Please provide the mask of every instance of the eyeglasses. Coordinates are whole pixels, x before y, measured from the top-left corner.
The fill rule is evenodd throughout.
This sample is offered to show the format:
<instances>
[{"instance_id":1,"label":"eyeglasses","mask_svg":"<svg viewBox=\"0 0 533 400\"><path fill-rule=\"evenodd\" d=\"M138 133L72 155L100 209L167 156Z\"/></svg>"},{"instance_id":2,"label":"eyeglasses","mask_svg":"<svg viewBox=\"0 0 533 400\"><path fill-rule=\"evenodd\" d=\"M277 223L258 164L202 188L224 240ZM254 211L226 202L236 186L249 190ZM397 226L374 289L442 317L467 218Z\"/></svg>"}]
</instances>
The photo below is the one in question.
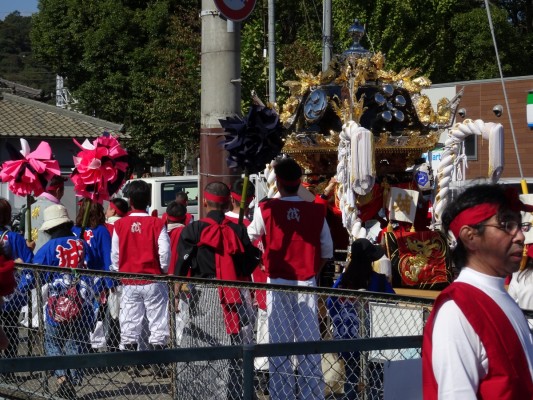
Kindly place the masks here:
<instances>
[{"instance_id":1,"label":"eyeglasses","mask_svg":"<svg viewBox=\"0 0 533 400\"><path fill-rule=\"evenodd\" d=\"M482 226L489 226L494 227L503 231L510 235L514 235L520 230L525 233L529 231L532 225L530 222L524 222L520 223L516 221L502 221L499 225L491 224L482 224Z\"/></svg>"}]
</instances>

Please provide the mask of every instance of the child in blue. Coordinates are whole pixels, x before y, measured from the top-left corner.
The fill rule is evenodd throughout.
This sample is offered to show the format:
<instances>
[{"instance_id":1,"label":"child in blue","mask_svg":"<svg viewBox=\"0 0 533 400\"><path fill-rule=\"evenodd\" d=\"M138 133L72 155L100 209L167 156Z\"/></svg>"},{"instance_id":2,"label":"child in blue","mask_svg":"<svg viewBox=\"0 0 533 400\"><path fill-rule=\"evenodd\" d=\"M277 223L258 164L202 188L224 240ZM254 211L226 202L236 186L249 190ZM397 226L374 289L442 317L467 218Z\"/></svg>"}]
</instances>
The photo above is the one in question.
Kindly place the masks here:
<instances>
[{"instance_id":1,"label":"child in blue","mask_svg":"<svg viewBox=\"0 0 533 400\"><path fill-rule=\"evenodd\" d=\"M351 246L349 263L334 284L333 288L364 290L374 292L395 293L386 276L373 270L372 263L383 257L384 252L381 246L373 244L366 239L356 239ZM355 297L351 298L331 297L327 301L327 306L333 325L333 335L335 339L355 339L360 337L359 333L361 319L359 315L364 304ZM360 352L346 352L341 354L345 364L345 370L346 376L344 388L346 399L358 399L358 387L360 371ZM368 309L364 309L363 314L368 316Z\"/></svg>"},{"instance_id":2,"label":"child in blue","mask_svg":"<svg viewBox=\"0 0 533 400\"><path fill-rule=\"evenodd\" d=\"M93 269L108 271L111 264L111 236L107 227L104 210L102 205L94 202L87 202L85 199L81 204L80 208L76 217L76 222L72 230L75 235L85 241L89 248L88 250L93 261ZM110 289L116 286L117 282L110 278L104 278L102 283L100 277L95 277L95 284L102 285L104 289ZM100 312L100 301L94 301L94 311L96 316L105 314ZM81 232L87 207L89 207L87 218L83 232L83 237L81 237Z\"/></svg>"},{"instance_id":3,"label":"child in blue","mask_svg":"<svg viewBox=\"0 0 533 400\"><path fill-rule=\"evenodd\" d=\"M1 322L5 332L9 340L9 344L4 352L4 356L11 358L18 357L19 333L18 322L21 309L27 304L29 291L32 289L34 282L32 270L25 269L16 274L16 279L17 285L13 293L4 297L4 304L1 311ZM18 262L31 263L33 260L33 252L22 235L9 229L11 220L12 208L8 201L0 197L0 244L3 248L5 256Z\"/></svg>"},{"instance_id":4,"label":"child in blue","mask_svg":"<svg viewBox=\"0 0 533 400\"><path fill-rule=\"evenodd\" d=\"M50 235L50 240L43 245L35 255L34 262L38 264L74 269L74 273L43 273L43 280L49 284L49 298L45 313L45 347L46 355L71 355L88 353L90 345L89 334L94 328L95 318L93 308L95 293L99 293L103 288L101 284L96 284L92 277L77 274L77 269L89 268L94 269L102 269L101 265L96 265L88 245L82 240L75 236L72 231L73 223L69 218L66 208L61 205L52 205L44 210L44 222L40 229ZM80 370L56 370L58 389L57 393L60 398L73 399L76 395L73 385L80 384L82 376ZM61 320L54 312L55 302L62 298L67 291L74 288L77 293L79 302L79 312L69 319Z\"/></svg>"}]
</instances>

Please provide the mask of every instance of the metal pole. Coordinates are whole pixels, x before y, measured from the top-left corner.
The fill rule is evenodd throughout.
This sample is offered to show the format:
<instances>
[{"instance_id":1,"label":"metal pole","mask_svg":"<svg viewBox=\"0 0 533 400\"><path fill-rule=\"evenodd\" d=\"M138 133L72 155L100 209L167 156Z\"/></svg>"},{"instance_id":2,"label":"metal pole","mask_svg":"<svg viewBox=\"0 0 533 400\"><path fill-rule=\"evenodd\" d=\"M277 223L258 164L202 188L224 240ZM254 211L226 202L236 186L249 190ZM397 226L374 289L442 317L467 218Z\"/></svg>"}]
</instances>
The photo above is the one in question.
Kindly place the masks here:
<instances>
[{"instance_id":1,"label":"metal pole","mask_svg":"<svg viewBox=\"0 0 533 400\"><path fill-rule=\"evenodd\" d=\"M276 102L276 79L275 48L275 0L268 0L268 44L269 66L269 101L272 105Z\"/></svg>"},{"instance_id":2,"label":"metal pole","mask_svg":"<svg viewBox=\"0 0 533 400\"><path fill-rule=\"evenodd\" d=\"M322 63L322 72L326 71L328 69L328 65L331 59L332 51L332 39L331 41L332 33L332 23L331 25L332 17L332 5L331 0L323 0L323 40Z\"/></svg>"},{"instance_id":3,"label":"metal pole","mask_svg":"<svg viewBox=\"0 0 533 400\"><path fill-rule=\"evenodd\" d=\"M202 0L202 11L200 15L202 19L201 66L201 116L200 139L200 165L199 174L200 194L199 205L203 203L202 189L209 183L215 181L222 181L229 185L232 176L226 162L226 153L220 145L221 136L224 132L220 125L219 120L231 116L240 115L241 86L240 81L241 68L240 59L240 23L235 23L221 19L213 0ZM205 209L199 206L200 218L204 216Z\"/></svg>"}]
</instances>

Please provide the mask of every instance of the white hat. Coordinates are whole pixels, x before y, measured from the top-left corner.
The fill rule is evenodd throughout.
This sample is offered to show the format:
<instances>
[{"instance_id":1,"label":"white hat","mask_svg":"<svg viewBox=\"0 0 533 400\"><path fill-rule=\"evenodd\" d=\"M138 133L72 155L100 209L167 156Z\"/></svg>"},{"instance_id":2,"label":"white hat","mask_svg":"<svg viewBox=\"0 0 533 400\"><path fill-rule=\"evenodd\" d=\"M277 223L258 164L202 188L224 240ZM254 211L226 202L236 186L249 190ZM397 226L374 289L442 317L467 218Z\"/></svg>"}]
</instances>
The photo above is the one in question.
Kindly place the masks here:
<instances>
[{"instance_id":1,"label":"white hat","mask_svg":"<svg viewBox=\"0 0 533 400\"><path fill-rule=\"evenodd\" d=\"M59 204L55 204L50 206L45 209L43 215L44 219L44 223L42 225L39 230L45 231L67 222L71 221L68 215L68 211L64 206Z\"/></svg>"}]
</instances>

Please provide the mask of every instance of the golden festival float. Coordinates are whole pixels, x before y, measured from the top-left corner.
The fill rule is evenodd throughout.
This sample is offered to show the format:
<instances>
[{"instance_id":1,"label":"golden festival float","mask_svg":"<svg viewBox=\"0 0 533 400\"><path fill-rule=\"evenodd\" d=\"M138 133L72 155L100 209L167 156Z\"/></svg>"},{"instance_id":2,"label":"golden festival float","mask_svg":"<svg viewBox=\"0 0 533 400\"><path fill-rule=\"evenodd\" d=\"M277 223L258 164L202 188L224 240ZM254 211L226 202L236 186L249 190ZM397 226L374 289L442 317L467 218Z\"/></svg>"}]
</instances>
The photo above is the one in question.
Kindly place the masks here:
<instances>
[{"instance_id":1,"label":"golden festival float","mask_svg":"<svg viewBox=\"0 0 533 400\"><path fill-rule=\"evenodd\" d=\"M354 42L347 51L333 58L325 72L314 75L301 71L296 74L299 80L284 83L290 88L290 98L283 106L279 116L285 132L282 153L295 159L305 171L303 186L313 193L309 200L322 199L328 201L328 218L336 250L346 250L350 242L356 238L367 237L384 245L392 266L392 284L398 288L429 289L440 290L453 280L447 240L440 230L440 217L450 195L450 182L464 177L465 158L462 144L468 135L480 135L489 142L489 179L496 183L503 169L503 127L499 124L468 120L454 124L455 116L462 92L452 99L441 98L435 111L429 99L422 91L432 83L415 69L405 68L398 72L386 70L384 54L367 51L358 43L364 34L364 27L357 21L349 28ZM445 137L438 171L432 171L429 161L440 137ZM263 172L270 197L275 195L275 179L271 165Z\"/></svg>"}]
</instances>

